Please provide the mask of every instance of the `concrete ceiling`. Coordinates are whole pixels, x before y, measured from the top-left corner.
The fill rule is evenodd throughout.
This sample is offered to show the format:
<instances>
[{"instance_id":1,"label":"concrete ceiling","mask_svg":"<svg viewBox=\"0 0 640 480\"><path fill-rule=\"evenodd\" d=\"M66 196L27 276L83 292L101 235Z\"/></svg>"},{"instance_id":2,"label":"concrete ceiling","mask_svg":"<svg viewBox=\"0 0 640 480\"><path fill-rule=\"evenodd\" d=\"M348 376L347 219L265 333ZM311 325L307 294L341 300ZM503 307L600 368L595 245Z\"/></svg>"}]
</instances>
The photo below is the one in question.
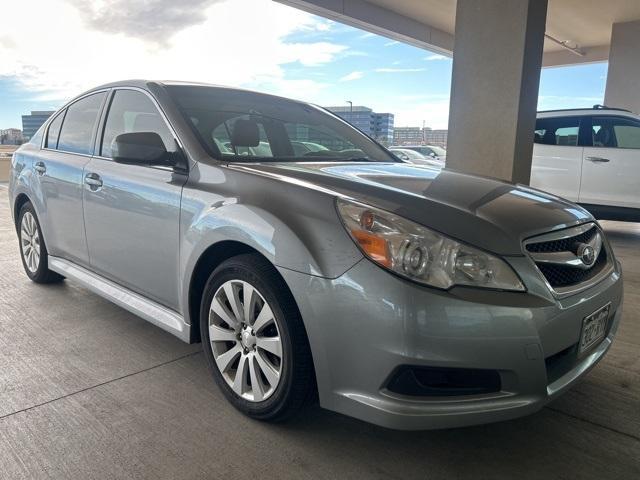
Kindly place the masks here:
<instances>
[{"instance_id":1,"label":"concrete ceiling","mask_svg":"<svg viewBox=\"0 0 640 480\"><path fill-rule=\"evenodd\" d=\"M329 18L421 47L439 51L448 55L452 54L455 23L456 0L276 0ZM545 39L543 66L551 66L606 61L608 57L612 24L640 20L640 0L549 0L546 33L580 51L581 56L550 40Z\"/></svg>"}]
</instances>

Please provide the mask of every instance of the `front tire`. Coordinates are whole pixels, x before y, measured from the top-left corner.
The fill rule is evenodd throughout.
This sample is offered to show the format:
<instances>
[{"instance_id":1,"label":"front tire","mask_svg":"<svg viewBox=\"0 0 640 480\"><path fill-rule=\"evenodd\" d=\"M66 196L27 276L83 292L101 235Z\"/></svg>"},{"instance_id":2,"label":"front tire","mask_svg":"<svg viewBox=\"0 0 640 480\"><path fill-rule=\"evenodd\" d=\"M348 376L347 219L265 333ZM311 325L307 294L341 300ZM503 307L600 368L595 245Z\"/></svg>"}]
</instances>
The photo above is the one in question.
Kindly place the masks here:
<instances>
[{"instance_id":1,"label":"front tire","mask_svg":"<svg viewBox=\"0 0 640 480\"><path fill-rule=\"evenodd\" d=\"M43 284L60 282L65 278L48 268L48 254L38 219L34 209L30 202L26 202L21 208L18 217L18 231L21 257L24 269L28 277L34 282Z\"/></svg>"},{"instance_id":2,"label":"front tire","mask_svg":"<svg viewBox=\"0 0 640 480\"><path fill-rule=\"evenodd\" d=\"M283 421L298 412L315 391L315 383L311 355L305 330L296 305L285 283L271 264L257 254L245 254L230 259L222 263L211 275L205 287L201 305L200 322L204 353L213 376L225 396L238 410L255 419L273 421Z\"/></svg>"}]
</instances>

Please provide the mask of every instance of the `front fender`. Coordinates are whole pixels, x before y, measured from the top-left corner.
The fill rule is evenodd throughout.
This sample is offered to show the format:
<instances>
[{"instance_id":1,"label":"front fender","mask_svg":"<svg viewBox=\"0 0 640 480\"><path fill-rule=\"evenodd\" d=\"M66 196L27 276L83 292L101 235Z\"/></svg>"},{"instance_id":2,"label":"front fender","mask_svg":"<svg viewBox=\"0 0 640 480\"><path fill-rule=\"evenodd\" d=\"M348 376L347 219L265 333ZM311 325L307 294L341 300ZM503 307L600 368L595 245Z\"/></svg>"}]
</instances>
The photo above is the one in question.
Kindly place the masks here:
<instances>
[{"instance_id":1,"label":"front fender","mask_svg":"<svg viewBox=\"0 0 640 480\"><path fill-rule=\"evenodd\" d=\"M347 234L337 216L333 197L316 192L291 200L280 202L275 195L267 204L259 206L253 203L240 203L238 198L223 198L211 192L186 188L183 194L181 221L181 258L182 310L188 315L188 303L190 281L199 259L212 246L224 241L234 241L253 248L269 260L274 266L313 276L336 279L361 259L362 255Z\"/></svg>"}]
</instances>

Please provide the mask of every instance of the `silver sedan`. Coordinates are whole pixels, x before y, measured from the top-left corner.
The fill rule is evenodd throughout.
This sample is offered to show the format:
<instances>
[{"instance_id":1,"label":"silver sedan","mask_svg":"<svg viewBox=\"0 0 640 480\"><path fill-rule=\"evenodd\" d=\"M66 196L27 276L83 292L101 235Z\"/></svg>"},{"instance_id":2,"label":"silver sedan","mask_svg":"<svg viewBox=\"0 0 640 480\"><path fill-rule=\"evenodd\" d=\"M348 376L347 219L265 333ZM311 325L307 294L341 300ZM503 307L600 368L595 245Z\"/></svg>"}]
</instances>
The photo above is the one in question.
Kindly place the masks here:
<instances>
[{"instance_id":1,"label":"silver sedan","mask_svg":"<svg viewBox=\"0 0 640 480\"><path fill-rule=\"evenodd\" d=\"M316 399L325 408L391 428L414 429L451 427L503 420L534 412L577 382L609 350L621 316L622 280L620 267L600 226L586 210L565 200L530 188L442 169L421 168L404 162L339 118L313 105L249 91L197 84L126 80L92 89L63 106L11 159L10 198L25 274L36 283L75 281L188 342L201 342L212 377L232 405L253 418L272 421L288 418Z\"/></svg>"}]
</instances>

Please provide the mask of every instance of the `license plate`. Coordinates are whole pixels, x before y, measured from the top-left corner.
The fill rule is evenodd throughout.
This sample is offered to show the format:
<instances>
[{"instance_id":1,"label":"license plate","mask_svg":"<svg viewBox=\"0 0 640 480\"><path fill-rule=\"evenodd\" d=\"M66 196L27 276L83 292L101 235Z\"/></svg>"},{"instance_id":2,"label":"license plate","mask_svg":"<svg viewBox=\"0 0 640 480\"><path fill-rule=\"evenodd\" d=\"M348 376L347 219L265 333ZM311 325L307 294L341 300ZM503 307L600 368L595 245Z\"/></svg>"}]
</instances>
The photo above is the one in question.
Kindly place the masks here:
<instances>
[{"instance_id":1,"label":"license plate","mask_svg":"<svg viewBox=\"0 0 640 480\"><path fill-rule=\"evenodd\" d=\"M579 346L579 350L578 354L581 355L586 352L592 347L601 341L605 336L610 310L611 304L607 304L583 319L582 329Z\"/></svg>"}]
</instances>

